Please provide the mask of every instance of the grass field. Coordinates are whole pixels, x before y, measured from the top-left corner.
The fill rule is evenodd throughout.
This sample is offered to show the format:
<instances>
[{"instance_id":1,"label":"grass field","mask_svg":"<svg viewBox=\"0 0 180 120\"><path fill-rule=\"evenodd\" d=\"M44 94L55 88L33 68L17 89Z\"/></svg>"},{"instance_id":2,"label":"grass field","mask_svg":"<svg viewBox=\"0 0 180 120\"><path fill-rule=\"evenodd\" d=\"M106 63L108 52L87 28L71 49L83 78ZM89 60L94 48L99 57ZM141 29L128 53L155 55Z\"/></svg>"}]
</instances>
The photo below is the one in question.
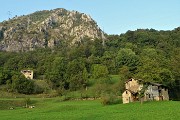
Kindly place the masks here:
<instances>
[{"instance_id":1,"label":"grass field","mask_svg":"<svg viewBox=\"0 0 180 120\"><path fill-rule=\"evenodd\" d=\"M32 109L28 108L17 107L16 106L14 110L9 110L4 108L0 110L0 120L176 120L180 119L180 102L176 101L151 102L146 102L141 105L140 103L120 104L105 106L102 105L99 100L91 101L69 101L61 102L59 98L43 99L39 99L35 98L37 99L31 99L33 103L36 107ZM11 101L8 99L0 99L0 107L4 106L5 102ZM22 99L20 99L14 100L16 99L12 100L18 103L20 103L16 101L22 101Z\"/></svg>"}]
</instances>

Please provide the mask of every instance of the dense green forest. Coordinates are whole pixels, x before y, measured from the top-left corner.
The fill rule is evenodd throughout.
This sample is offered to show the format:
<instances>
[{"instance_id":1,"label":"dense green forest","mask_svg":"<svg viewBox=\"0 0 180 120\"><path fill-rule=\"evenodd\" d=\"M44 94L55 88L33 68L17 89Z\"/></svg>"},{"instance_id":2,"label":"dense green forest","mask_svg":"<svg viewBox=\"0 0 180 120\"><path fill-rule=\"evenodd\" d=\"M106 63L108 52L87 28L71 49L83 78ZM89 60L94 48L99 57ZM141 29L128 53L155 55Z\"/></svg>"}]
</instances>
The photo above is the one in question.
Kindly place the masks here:
<instances>
[{"instance_id":1,"label":"dense green forest","mask_svg":"<svg viewBox=\"0 0 180 120\"><path fill-rule=\"evenodd\" d=\"M81 42L76 42L73 46L66 42L65 40L61 42L57 46L52 49L48 48L37 48L36 50L27 52L8 52L0 51L0 85L9 92L15 92L27 94L32 94L43 93L45 90L44 86L39 84L35 84L35 80L44 80L51 87L49 88L59 91L61 95L65 90L74 91L84 89L88 86L91 86L91 80L94 79L96 84L111 84L111 79L110 75L120 75L118 91L123 89L123 82L130 78L142 79L146 81L161 83L169 87L170 97L173 98L180 98L180 59L180 28L177 28L171 31L157 31L153 29L139 29L135 31L128 31L124 34L116 35L108 35L104 45L102 40L97 39L93 41L88 38L84 38ZM23 69L32 69L34 72L34 80L27 80L20 72Z\"/></svg>"}]
</instances>

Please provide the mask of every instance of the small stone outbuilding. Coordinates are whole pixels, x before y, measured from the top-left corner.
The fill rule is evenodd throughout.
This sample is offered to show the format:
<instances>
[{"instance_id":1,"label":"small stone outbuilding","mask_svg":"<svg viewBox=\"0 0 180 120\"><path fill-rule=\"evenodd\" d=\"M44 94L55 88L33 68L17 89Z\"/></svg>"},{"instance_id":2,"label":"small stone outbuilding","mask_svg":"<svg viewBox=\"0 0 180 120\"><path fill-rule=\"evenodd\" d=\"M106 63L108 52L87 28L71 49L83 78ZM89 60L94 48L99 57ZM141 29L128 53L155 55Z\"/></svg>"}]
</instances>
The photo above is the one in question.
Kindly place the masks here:
<instances>
[{"instance_id":1,"label":"small stone outbuilding","mask_svg":"<svg viewBox=\"0 0 180 120\"><path fill-rule=\"evenodd\" d=\"M21 70L21 73L28 79L33 79L33 70Z\"/></svg>"},{"instance_id":2,"label":"small stone outbuilding","mask_svg":"<svg viewBox=\"0 0 180 120\"><path fill-rule=\"evenodd\" d=\"M129 90L125 90L122 95L123 97L122 98L124 105L126 103L133 102L133 98L132 94Z\"/></svg>"}]
</instances>

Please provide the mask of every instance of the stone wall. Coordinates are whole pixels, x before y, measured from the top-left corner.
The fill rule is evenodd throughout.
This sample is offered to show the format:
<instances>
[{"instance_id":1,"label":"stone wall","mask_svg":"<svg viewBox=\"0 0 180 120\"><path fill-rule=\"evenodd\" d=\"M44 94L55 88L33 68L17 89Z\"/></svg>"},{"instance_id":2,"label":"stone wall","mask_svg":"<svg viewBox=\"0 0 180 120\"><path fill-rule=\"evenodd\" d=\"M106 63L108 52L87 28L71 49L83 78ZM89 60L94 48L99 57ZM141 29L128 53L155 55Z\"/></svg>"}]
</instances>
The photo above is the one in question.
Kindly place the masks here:
<instances>
[{"instance_id":1,"label":"stone wall","mask_svg":"<svg viewBox=\"0 0 180 120\"><path fill-rule=\"evenodd\" d=\"M131 91L134 92L138 92L140 86L137 80L133 79L130 79L130 80L126 82L125 87L126 89Z\"/></svg>"}]
</instances>

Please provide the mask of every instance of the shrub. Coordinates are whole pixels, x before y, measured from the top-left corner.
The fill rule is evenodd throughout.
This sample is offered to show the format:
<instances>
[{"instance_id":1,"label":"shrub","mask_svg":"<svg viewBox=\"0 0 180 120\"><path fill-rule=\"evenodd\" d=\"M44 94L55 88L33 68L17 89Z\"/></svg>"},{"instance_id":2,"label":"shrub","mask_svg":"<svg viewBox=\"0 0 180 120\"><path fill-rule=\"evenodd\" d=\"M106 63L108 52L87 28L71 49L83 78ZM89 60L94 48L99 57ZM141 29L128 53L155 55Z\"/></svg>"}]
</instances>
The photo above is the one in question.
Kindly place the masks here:
<instances>
[{"instance_id":1,"label":"shrub","mask_svg":"<svg viewBox=\"0 0 180 120\"><path fill-rule=\"evenodd\" d=\"M60 99L60 101L66 101L72 99L68 96L61 96Z\"/></svg>"},{"instance_id":2,"label":"shrub","mask_svg":"<svg viewBox=\"0 0 180 120\"><path fill-rule=\"evenodd\" d=\"M31 99L29 98L24 98L25 107L27 108L30 103L31 103Z\"/></svg>"},{"instance_id":3,"label":"shrub","mask_svg":"<svg viewBox=\"0 0 180 120\"><path fill-rule=\"evenodd\" d=\"M22 75L14 75L12 78L12 88L13 90L19 92L17 93L28 94L32 94L34 91L34 81L27 79Z\"/></svg>"},{"instance_id":4,"label":"shrub","mask_svg":"<svg viewBox=\"0 0 180 120\"><path fill-rule=\"evenodd\" d=\"M42 80L35 80L34 83L35 84L34 87L34 92L35 94L46 93L50 90L50 88L46 81Z\"/></svg>"},{"instance_id":5,"label":"shrub","mask_svg":"<svg viewBox=\"0 0 180 120\"><path fill-rule=\"evenodd\" d=\"M103 95L101 98L101 102L103 105L107 105L118 104L120 103L120 98L119 98L116 96L112 94L105 94L107 95Z\"/></svg>"}]
</instances>

